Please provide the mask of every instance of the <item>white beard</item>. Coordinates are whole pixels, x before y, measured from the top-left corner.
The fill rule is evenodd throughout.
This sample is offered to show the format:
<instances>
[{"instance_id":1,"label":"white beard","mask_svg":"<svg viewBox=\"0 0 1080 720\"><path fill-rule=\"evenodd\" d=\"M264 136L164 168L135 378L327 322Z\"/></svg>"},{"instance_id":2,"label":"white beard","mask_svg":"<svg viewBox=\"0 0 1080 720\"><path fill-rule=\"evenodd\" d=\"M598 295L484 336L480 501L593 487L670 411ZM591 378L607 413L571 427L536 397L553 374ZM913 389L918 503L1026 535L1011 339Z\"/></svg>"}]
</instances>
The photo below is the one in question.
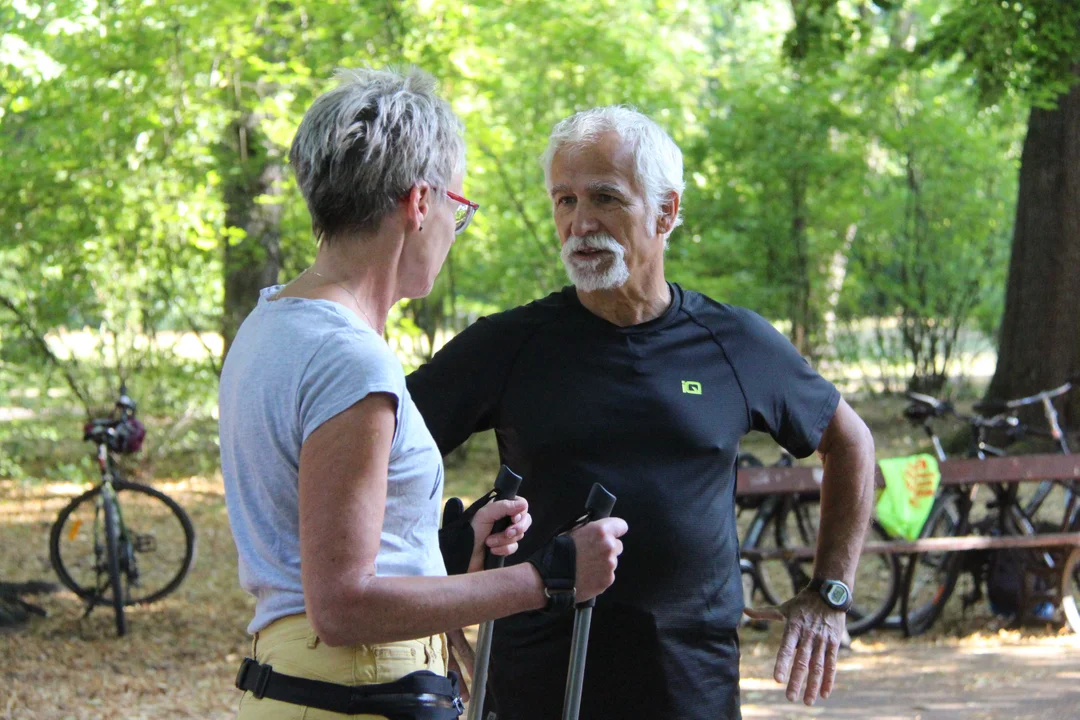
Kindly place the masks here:
<instances>
[{"instance_id":1,"label":"white beard","mask_svg":"<svg viewBox=\"0 0 1080 720\"><path fill-rule=\"evenodd\" d=\"M561 249L561 257L571 282L582 292L591 292L618 288L625 284L630 275L625 259L625 249L609 235L605 234L584 236L571 235ZM579 258L572 255L577 251L586 248L604 250L611 254L600 254L591 258Z\"/></svg>"}]
</instances>

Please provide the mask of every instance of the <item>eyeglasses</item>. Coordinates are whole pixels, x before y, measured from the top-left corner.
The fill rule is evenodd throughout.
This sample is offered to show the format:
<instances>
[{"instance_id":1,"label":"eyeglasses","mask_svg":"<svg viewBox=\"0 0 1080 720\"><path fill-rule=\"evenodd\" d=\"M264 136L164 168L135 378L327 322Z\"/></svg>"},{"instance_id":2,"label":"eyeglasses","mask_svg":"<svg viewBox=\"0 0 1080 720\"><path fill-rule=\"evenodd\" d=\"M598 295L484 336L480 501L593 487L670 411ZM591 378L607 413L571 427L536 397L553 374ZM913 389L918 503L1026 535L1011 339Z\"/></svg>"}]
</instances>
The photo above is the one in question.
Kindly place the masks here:
<instances>
[{"instance_id":1,"label":"eyeglasses","mask_svg":"<svg viewBox=\"0 0 1080 720\"><path fill-rule=\"evenodd\" d=\"M454 214L455 218L455 235L459 235L467 228L480 205L450 191L447 191L447 196L458 204Z\"/></svg>"}]
</instances>

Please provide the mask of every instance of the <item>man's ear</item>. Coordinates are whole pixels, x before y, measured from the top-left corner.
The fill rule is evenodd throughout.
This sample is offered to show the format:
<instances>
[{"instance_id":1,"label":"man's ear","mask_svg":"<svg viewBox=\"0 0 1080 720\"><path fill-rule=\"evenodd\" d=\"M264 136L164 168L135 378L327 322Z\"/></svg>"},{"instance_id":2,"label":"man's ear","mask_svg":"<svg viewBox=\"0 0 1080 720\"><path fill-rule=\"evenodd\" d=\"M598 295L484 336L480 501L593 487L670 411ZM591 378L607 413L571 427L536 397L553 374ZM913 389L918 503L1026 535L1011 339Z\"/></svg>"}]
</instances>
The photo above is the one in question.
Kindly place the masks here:
<instances>
[{"instance_id":1,"label":"man's ear","mask_svg":"<svg viewBox=\"0 0 1080 720\"><path fill-rule=\"evenodd\" d=\"M406 207L406 230L414 232L422 229L424 220L430 212L433 204L433 195L431 186L425 182L415 184L403 199Z\"/></svg>"},{"instance_id":2,"label":"man's ear","mask_svg":"<svg viewBox=\"0 0 1080 720\"><path fill-rule=\"evenodd\" d=\"M671 190L665 200L660 204L657 215L657 232L662 235L667 235L674 229L680 204L680 196L675 192Z\"/></svg>"}]
</instances>

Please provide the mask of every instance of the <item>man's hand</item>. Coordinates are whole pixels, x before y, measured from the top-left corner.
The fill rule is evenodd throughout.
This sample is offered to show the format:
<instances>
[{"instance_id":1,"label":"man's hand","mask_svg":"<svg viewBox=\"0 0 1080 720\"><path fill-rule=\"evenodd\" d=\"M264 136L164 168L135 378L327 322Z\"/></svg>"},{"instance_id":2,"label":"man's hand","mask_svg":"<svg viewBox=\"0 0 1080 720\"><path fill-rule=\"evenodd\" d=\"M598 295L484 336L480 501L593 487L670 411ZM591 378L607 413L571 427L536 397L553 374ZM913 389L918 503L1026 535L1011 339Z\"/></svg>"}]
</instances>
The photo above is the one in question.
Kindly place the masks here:
<instances>
[{"instance_id":1,"label":"man's hand","mask_svg":"<svg viewBox=\"0 0 1080 720\"><path fill-rule=\"evenodd\" d=\"M471 520L474 537L474 544L468 572L475 572L483 569L485 550L489 550L494 555L506 557L517 552L519 542L531 525L532 519L528 511L528 502L523 498L517 497L512 500L493 501L478 510ZM505 517L511 517L511 525L500 533L492 534L493 524Z\"/></svg>"},{"instance_id":2,"label":"man's hand","mask_svg":"<svg viewBox=\"0 0 1080 720\"><path fill-rule=\"evenodd\" d=\"M610 517L590 522L572 531L570 535L574 542L576 550L575 572L576 601L584 602L602 593L614 582L618 559L623 551L623 544L620 539L628 530L628 525L622 518Z\"/></svg>"},{"instance_id":3,"label":"man's hand","mask_svg":"<svg viewBox=\"0 0 1080 720\"><path fill-rule=\"evenodd\" d=\"M465 702L470 701L470 692L463 669L468 675L470 683L474 675L475 653L461 629L457 629L446 633L449 644L448 663L448 669L458 673L460 679L459 690L461 699Z\"/></svg>"},{"instance_id":4,"label":"man's hand","mask_svg":"<svg viewBox=\"0 0 1080 720\"><path fill-rule=\"evenodd\" d=\"M838 650L846 628L846 613L829 608L816 592L805 589L779 607L759 610L747 608L743 611L752 619L785 621L785 628L777 655L773 678L779 683L787 683L786 698L794 703L801 694L806 705L812 705L818 697L828 698L832 690L835 677Z\"/></svg>"}]
</instances>

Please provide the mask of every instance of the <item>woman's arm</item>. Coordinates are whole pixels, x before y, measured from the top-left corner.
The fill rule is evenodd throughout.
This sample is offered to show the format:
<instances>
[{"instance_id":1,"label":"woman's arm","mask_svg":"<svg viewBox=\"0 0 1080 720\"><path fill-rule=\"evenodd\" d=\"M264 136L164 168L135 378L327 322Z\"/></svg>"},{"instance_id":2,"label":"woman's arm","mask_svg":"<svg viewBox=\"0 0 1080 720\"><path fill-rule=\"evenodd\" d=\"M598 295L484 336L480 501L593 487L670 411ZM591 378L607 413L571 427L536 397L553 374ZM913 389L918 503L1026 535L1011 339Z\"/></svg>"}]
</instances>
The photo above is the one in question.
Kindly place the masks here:
<instances>
[{"instance_id":1,"label":"woman's arm","mask_svg":"<svg viewBox=\"0 0 1080 720\"><path fill-rule=\"evenodd\" d=\"M524 563L508 568L448 577L376 577L375 568L386 501L388 464L395 423L395 398L378 392L367 397L313 431L301 448L299 478L301 572L308 618L324 642L330 645L372 644L420 637L542 607L546 604L542 580L531 564ZM574 537L578 547L578 599L583 600L602 592L612 582L625 522L614 519L595 524L584 537Z\"/></svg>"}]
</instances>

